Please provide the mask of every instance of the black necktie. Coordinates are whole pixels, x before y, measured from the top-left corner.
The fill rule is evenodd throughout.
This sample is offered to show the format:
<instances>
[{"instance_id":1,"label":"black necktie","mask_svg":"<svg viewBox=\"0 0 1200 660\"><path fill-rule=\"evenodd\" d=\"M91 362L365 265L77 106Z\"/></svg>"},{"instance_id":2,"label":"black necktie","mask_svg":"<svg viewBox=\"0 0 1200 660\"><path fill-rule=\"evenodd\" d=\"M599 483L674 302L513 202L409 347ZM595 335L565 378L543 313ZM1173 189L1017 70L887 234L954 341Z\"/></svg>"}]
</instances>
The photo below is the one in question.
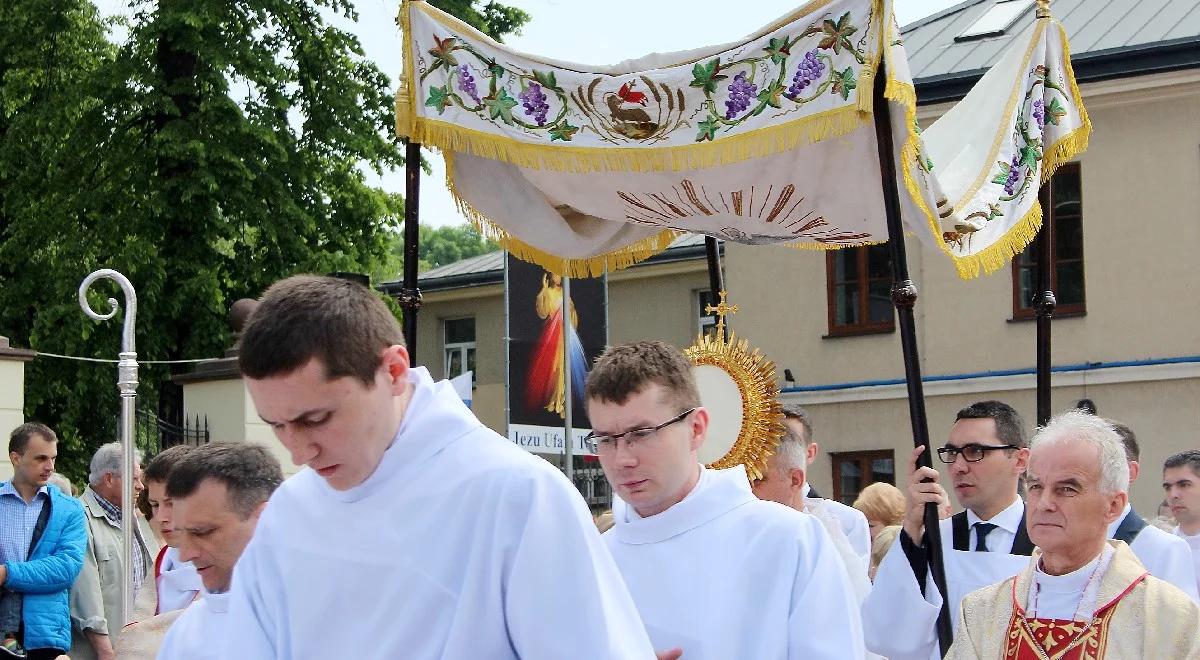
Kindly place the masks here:
<instances>
[{"instance_id":1,"label":"black necktie","mask_svg":"<svg viewBox=\"0 0 1200 660\"><path fill-rule=\"evenodd\" d=\"M986 541L986 536L998 526L990 523L978 522L974 524L977 540L974 551L989 551Z\"/></svg>"}]
</instances>

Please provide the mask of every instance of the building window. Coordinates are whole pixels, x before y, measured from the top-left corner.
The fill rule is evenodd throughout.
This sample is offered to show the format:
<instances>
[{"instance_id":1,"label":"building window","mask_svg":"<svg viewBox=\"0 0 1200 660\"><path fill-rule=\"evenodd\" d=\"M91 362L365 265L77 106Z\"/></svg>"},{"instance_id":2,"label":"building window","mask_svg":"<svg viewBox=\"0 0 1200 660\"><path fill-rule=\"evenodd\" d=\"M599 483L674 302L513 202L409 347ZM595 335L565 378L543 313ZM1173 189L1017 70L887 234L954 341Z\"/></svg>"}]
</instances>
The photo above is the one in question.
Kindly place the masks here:
<instances>
[{"instance_id":1,"label":"building window","mask_svg":"<svg viewBox=\"0 0 1200 660\"><path fill-rule=\"evenodd\" d=\"M890 450L864 451L831 453L833 473L833 499L851 506L864 488L872 483L881 482L895 485L895 469L894 452Z\"/></svg>"},{"instance_id":2,"label":"building window","mask_svg":"<svg viewBox=\"0 0 1200 660\"><path fill-rule=\"evenodd\" d=\"M835 336L887 332L894 332L894 313L890 293L892 280L890 258L886 244L832 250L827 255L827 283L829 334Z\"/></svg>"},{"instance_id":3,"label":"building window","mask_svg":"<svg viewBox=\"0 0 1200 660\"><path fill-rule=\"evenodd\" d=\"M710 290L706 289L695 291L697 303L697 326L699 334L707 336L715 329L717 322L716 316L705 309L710 306L715 307L719 302L714 300Z\"/></svg>"},{"instance_id":4,"label":"building window","mask_svg":"<svg viewBox=\"0 0 1200 660\"><path fill-rule=\"evenodd\" d=\"M1080 168L1078 163L1071 163L1060 168L1052 178L1052 203L1055 234L1051 252L1052 269L1051 284L1057 303L1055 316L1081 315L1086 313ZM1034 308L1038 291L1037 249L1041 239L1040 234L1013 262L1013 318L1026 319L1035 317Z\"/></svg>"},{"instance_id":5,"label":"building window","mask_svg":"<svg viewBox=\"0 0 1200 660\"><path fill-rule=\"evenodd\" d=\"M444 333L445 377L450 379L469 371L473 372L472 381L477 382L476 364L475 323L474 318L444 320Z\"/></svg>"}]
</instances>

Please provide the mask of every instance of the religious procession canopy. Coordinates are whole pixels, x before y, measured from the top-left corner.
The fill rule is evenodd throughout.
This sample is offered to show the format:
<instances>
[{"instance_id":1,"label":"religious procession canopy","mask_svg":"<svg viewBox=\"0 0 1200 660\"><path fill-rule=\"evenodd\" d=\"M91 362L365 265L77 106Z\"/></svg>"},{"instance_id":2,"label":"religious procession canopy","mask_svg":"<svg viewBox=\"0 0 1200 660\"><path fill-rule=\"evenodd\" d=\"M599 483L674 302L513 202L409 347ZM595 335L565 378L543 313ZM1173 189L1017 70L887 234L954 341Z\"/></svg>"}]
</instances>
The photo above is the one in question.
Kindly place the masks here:
<instances>
[{"instance_id":1,"label":"religious procession canopy","mask_svg":"<svg viewBox=\"0 0 1200 660\"><path fill-rule=\"evenodd\" d=\"M405 0L401 10L405 73L396 98L398 133L444 153L449 187L464 214L512 253L564 275L585 276L625 267L663 250L680 232L699 233L738 243L832 249L887 241L881 168L873 116L875 76L886 75L884 91L892 129L895 171L905 229L951 258L963 278L999 269L1034 238L1041 222L1037 188L1060 166L1085 148L1091 128L1072 72L1066 33L1045 10L965 98L922 132L916 121L916 94L890 0L816 0L737 42L685 52L652 55L608 66L582 65L514 52L421 0Z\"/></svg>"}]
</instances>

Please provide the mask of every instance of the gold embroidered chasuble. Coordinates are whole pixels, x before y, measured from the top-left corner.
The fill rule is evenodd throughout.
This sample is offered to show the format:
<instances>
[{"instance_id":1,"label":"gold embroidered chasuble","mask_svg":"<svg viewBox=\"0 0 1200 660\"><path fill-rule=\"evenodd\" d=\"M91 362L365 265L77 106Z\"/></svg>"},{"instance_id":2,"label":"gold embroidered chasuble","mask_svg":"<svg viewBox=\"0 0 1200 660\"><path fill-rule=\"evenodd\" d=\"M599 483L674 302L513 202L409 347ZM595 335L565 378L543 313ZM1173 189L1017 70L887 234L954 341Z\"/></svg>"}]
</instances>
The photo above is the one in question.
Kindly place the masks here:
<instances>
[{"instance_id":1,"label":"gold embroidered chasuble","mask_svg":"<svg viewBox=\"0 0 1200 660\"><path fill-rule=\"evenodd\" d=\"M1041 551L1035 551L1027 568L1021 573L1000 583L975 591L963 599L960 623L947 660L1137 660L1155 658L1200 659L1200 608L1181 591L1169 584L1151 576L1124 542L1109 541L1115 552L1107 570L1100 579L1095 612L1088 621L1067 621L1027 617L1025 608Z\"/></svg>"}]
</instances>

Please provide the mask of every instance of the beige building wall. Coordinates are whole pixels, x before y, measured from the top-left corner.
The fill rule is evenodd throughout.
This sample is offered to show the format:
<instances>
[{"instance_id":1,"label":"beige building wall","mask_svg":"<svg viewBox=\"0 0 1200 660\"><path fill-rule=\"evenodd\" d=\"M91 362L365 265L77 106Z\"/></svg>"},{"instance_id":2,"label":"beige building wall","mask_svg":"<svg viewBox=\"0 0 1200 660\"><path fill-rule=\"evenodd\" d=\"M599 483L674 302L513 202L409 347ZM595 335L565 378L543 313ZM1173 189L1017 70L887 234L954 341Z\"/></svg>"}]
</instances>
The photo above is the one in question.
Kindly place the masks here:
<instances>
[{"instance_id":1,"label":"beige building wall","mask_svg":"<svg viewBox=\"0 0 1200 660\"><path fill-rule=\"evenodd\" d=\"M1053 321L1053 361L1058 365L1200 356L1200 304L1194 292L1200 281L1193 268L1200 242L1200 72L1192 71L1105 82L1082 88L1094 126L1089 150L1080 157L1087 315ZM742 311L733 321L735 328L783 368L791 368L799 386L904 378L899 333L828 338L825 254L788 248L726 245L727 289ZM906 242L910 272L921 293L915 312L922 371L927 376L1028 368L1035 366L1035 323L1012 320L1012 281L1010 267L970 281L959 280L949 259L909 238ZM1069 408L1084 395L1095 400L1101 413L1129 424L1142 440L1144 473L1133 489L1134 504L1151 516L1161 498L1161 462L1171 452L1199 447L1200 373L1194 363L1158 367L1092 370L1072 377L1057 376L1052 394L1053 410ZM870 398L861 390L841 390L838 396L797 394L790 398L810 401L824 452L810 478L818 489L832 496L830 452L893 448L901 474L911 445L907 404L900 385L898 397ZM1032 376L1017 378L1028 385L988 389L988 379L944 390L926 384L930 433L935 446L943 441L957 409L972 401L995 397L1012 404L1033 424L1035 403ZM944 107L922 108L923 121L930 122ZM1086 389L1079 381L1093 379Z\"/></svg>"},{"instance_id":2,"label":"beige building wall","mask_svg":"<svg viewBox=\"0 0 1200 660\"><path fill-rule=\"evenodd\" d=\"M187 382L183 384L185 418L207 418L211 441L255 442L267 447L280 462L286 477L298 471L299 467L293 464L290 455L267 425L260 418L244 382L240 377Z\"/></svg>"},{"instance_id":3,"label":"beige building wall","mask_svg":"<svg viewBox=\"0 0 1200 660\"><path fill-rule=\"evenodd\" d=\"M0 481L8 481L12 476L12 466L8 458L7 446L9 433L24 422L23 408L24 404L24 361L14 359L5 359L0 356L0 429L3 429L3 435L0 440L5 448L5 458L0 463Z\"/></svg>"},{"instance_id":4,"label":"beige building wall","mask_svg":"<svg viewBox=\"0 0 1200 660\"><path fill-rule=\"evenodd\" d=\"M476 385L473 395L473 410L484 424L502 434L506 433L504 385L504 336L505 332L503 286L497 284L469 288L426 293L418 318L417 364L426 367L435 380L445 378L444 325L447 320L471 317L475 318L476 368Z\"/></svg>"},{"instance_id":5,"label":"beige building wall","mask_svg":"<svg viewBox=\"0 0 1200 660\"><path fill-rule=\"evenodd\" d=\"M8 338L0 336L0 427L4 434L1 441L7 447L8 437L15 428L24 423L24 391L25 363L34 359L36 352L27 349L11 348ZM5 450L5 459L0 462L0 482L10 479L13 473L12 466Z\"/></svg>"},{"instance_id":6,"label":"beige building wall","mask_svg":"<svg viewBox=\"0 0 1200 660\"><path fill-rule=\"evenodd\" d=\"M1159 370L1143 369L1133 373L1094 373L1093 380L1128 378L1128 382L1081 385L1081 376L1055 375L1054 399L1071 403L1085 397L1095 400L1101 414L1123 422L1135 431L1141 447L1142 474L1130 490L1134 506L1147 517L1155 515L1162 498L1161 465L1168 456L1182 450L1200 447L1200 392L1200 364ZM901 483L913 446L907 403L902 385L881 391L862 392L859 400L834 401L834 396L808 393L784 394L783 400L802 404L814 420L814 438L822 450L810 471L809 481L825 496L834 496L832 452L893 450L898 479ZM978 400L997 399L1013 405L1031 426L1036 415L1033 376L1021 376L928 385L925 393L931 445L936 448L945 442L958 410ZM934 463L948 484L946 467L934 457Z\"/></svg>"}]
</instances>

